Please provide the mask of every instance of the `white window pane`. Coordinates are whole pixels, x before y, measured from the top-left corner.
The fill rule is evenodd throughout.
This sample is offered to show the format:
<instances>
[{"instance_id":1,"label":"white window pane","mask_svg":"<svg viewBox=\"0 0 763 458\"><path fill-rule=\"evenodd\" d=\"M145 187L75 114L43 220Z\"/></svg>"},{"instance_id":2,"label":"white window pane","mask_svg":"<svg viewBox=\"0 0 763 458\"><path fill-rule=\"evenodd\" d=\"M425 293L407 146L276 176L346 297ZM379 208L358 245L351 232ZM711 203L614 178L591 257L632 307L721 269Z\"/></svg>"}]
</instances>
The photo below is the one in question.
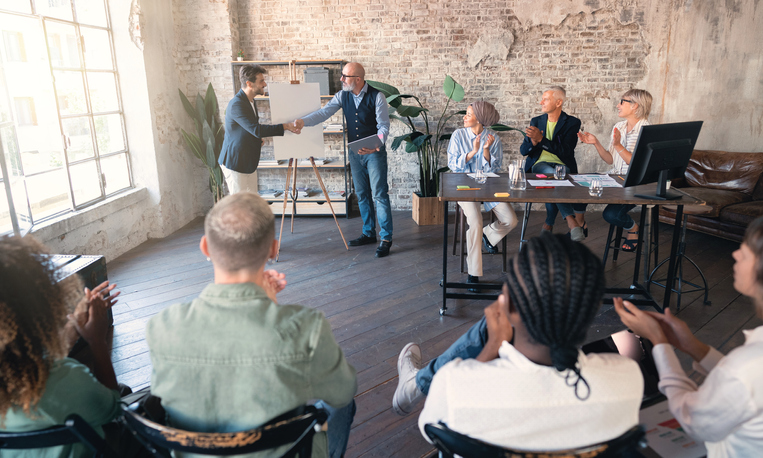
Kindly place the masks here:
<instances>
[{"instance_id":1,"label":"white window pane","mask_svg":"<svg viewBox=\"0 0 763 458\"><path fill-rule=\"evenodd\" d=\"M8 196L7 196L4 182L2 179L2 172L0 169L0 235L11 232L13 229L11 219L10 211L8 203Z\"/></svg>"},{"instance_id":2,"label":"white window pane","mask_svg":"<svg viewBox=\"0 0 763 458\"><path fill-rule=\"evenodd\" d=\"M104 155L114 152L122 151L126 149L122 128L121 115L117 114L102 116L94 116L94 122L96 133L96 138L99 154Z\"/></svg>"},{"instance_id":3,"label":"white window pane","mask_svg":"<svg viewBox=\"0 0 763 458\"><path fill-rule=\"evenodd\" d=\"M35 5L37 14L71 21L73 19L72 12L72 8L70 0L35 0Z\"/></svg>"},{"instance_id":4,"label":"white window pane","mask_svg":"<svg viewBox=\"0 0 763 458\"><path fill-rule=\"evenodd\" d=\"M100 181L95 160L72 166L69 169L74 197L75 205L81 205L95 199L101 197Z\"/></svg>"},{"instance_id":5,"label":"white window pane","mask_svg":"<svg viewBox=\"0 0 763 458\"><path fill-rule=\"evenodd\" d=\"M31 13L31 0L3 0L0 3L0 8L7 10L20 12L27 13Z\"/></svg>"},{"instance_id":6,"label":"white window pane","mask_svg":"<svg viewBox=\"0 0 763 458\"><path fill-rule=\"evenodd\" d=\"M114 111L119 110L115 77L113 73L87 72L88 86L90 94L92 111L94 113Z\"/></svg>"},{"instance_id":7,"label":"white window pane","mask_svg":"<svg viewBox=\"0 0 763 458\"><path fill-rule=\"evenodd\" d=\"M84 47L85 65L88 70L113 70L113 63L109 35L107 31L99 29L94 29L81 26L80 31L84 40Z\"/></svg>"},{"instance_id":8,"label":"white window pane","mask_svg":"<svg viewBox=\"0 0 763 458\"><path fill-rule=\"evenodd\" d=\"M50 55L51 63L55 68L80 68L80 60L78 40L74 26L53 21L46 21L45 24Z\"/></svg>"},{"instance_id":9,"label":"white window pane","mask_svg":"<svg viewBox=\"0 0 763 458\"><path fill-rule=\"evenodd\" d=\"M12 114L10 102L8 95L8 90L6 82L4 75L4 66L0 60L0 123L4 123L12 121Z\"/></svg>"},{"instance_id":10,"label":"white window pane","mask_svg":"<svg viewBox=\"0 0 763 458\"><path fill-rule=\"evenodd\" d=\"M101 170L105 178L105 193L108 195L120 190L130 187L129 172L127 164L127 154L121 154L101 159Z\"/></svg>"},{"instance_id":11,"label":"white window pane","mask_svg":"<svg viewBox=\"0 0 763 458\"><path fill-rule=\"evenodd\" d=\"M28 213L28 209L23 177L21 174L20 160L17 147L15 142L14 127L11 125L0 128L0 142L6 161L6 166L9 176L1 178L9 180L14 204L20 228L23 230L31 225L31 219ZM3 197L4 210L0 210L0 213L6 213L10 207L5 187L5 183L0 182L0 187ZM0 220L3 220L6 216L0 215ZM10 224L10 215L8 215L8 224Z\"/></svg>"},{"instance_id":12,"label":"white window pane","mask_svg":"<svg viewBox=\"0 0 763 458\"><path fill-rule=\"evenodd\" d=\"M84 85L81 72L67 71L55 71L54 73L56 90L58 95L59 111L61 115L85 114L88 113L85 96Z\"/></svg>"},{"instance_id":13,"label":"white window pane","mask_svg":"<svg viewBox=\"0 0 763 458\"><path fill-rule=\"evenodd\" d=\"M34 219L37 220L71 208L68 193L68 180L64 169L59 169L54 171L26 178L27 191L29 195L29 201Z\"/></svg>"},{"instance_id":14,"label":"white window pane","mask_svg":"<svg viewBox=\"0 0 763 458\"><path fill-rule=\"evenodd\" d=\"M76 118L69 118L62 120L62 124L65 137L67 156L69 163L93 157L95 152L92 141L91 129L90 128L89 117L80 117Z\"/></svg>"},{"instance_id":15,"label":"white window pane","mask_svg":"<svg viewBox=\"0 0 763 458\"><path fill-rule=\"evenodd\" d=\"M75 7L78 23L94 25L105 27L107 27L106 12L103 0L75 0Z\"/></svg>"}]
</instances>

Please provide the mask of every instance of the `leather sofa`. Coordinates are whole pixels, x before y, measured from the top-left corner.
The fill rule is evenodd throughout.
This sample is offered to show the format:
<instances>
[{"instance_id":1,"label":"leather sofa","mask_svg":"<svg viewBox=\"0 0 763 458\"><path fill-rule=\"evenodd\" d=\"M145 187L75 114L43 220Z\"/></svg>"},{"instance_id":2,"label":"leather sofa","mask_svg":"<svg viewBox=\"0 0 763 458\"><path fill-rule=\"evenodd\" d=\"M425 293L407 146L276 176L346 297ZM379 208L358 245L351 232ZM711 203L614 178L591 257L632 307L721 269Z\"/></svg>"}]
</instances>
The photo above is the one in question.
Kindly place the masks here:
<instances>
[{"instance_id":1,"label":"leather sofa","mask_svg":"<svg viewBox=\"0 0 763 458\"><path fill-rule=\"evenodd\" d=\"M692 215L688 207L687 229L693 230L728 239L741 242L747 225L756 218L763 215L763 153L745 153L718 151L694 150L683 179L673 180L672 185L691 195L704 201L710 209L702 215ZM673 224L675 216L675 209L660 207L660 221Z\"/></svg>"}]
</instances>

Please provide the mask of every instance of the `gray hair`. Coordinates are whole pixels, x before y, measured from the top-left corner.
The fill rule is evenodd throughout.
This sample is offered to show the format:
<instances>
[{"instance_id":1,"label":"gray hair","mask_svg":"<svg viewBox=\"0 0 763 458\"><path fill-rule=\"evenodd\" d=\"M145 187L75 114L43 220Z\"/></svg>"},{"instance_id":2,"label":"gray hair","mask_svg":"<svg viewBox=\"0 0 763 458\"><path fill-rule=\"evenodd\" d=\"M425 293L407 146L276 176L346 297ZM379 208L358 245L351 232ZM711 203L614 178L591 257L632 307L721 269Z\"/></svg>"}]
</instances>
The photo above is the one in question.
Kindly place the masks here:
<instances>
[{"instance_id":1,"label":"gray hair","mask_svg":"<svg viewBox=\"0 0 763 458\"><path fill-rule=\"evenodd\" d=\"M651 111L652 101L652 95L648 91L640 89L630 89L623 94L622 98L630 98L639 105L638 106L635 113L638 119L647 119Z\"/></svg>"},{"instance_id":2,"label":"gray hair","mask_svg":"<svg viewBox=\"0 0 763 458\"><path fill-rule=\"evenodd\" d=\"M226 197L221 200L210 210L205 219L205 233L207 240L210 257L216 266L226 271L233 272L245 269L257 269L263 266L267 259L271 245L275 235L274 216L267 202L257 195L250 192L240 192Z\"/></svg>"},{"instance_id":3,"label":"gray hair","mask_svg":"<svg viewBox=\"0 0 763 458\"><path fill-rule=\"evenodd\" d=\"M550 91L554 92L554 97L563 101L564 103L566 100L566 91L563 87L559 86L551 86L547 88L545 92Z\"/></svg>"}]
</instances>

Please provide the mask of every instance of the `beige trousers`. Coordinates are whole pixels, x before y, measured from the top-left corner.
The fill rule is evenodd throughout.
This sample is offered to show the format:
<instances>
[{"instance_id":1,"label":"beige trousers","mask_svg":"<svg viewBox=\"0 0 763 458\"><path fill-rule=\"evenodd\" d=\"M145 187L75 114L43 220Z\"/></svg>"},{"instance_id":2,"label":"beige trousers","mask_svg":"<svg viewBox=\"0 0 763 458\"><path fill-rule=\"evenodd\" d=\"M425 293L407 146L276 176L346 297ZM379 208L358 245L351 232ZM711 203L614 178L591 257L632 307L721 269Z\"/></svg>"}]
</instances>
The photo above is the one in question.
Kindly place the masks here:
<instances>
[{"instance_id":1,"label":"beige trousers","mask_svg":"<svg viewBox=\"0 0 763 458\"><path fill-rule=\"evenodd\" d=\"M229 194L234 194L243 191L248 191L258 194L258 181L256 172L249 174L237 172L229 169L222 165L220 166L223 172L224 178L228 188Z\"/></svg>"},{"instance_id":2,"label":"beige trousers","mask_svg":"<svg viewBox=\"0 0 763 458\"><path fill-rule=\"evenodd\" d=\"M468 226L466 233L468 274L474 276L481 277L483 274L482 263L482 238L483 232L481 206L481 202L458 202L458 204L463 210ZM501 202L492 210L496 216L496 221L484 227L484 232L491 244L496 245L517 225L518 221L517 217L513 209L507 203Z\"/></svg>"}]
</instances>

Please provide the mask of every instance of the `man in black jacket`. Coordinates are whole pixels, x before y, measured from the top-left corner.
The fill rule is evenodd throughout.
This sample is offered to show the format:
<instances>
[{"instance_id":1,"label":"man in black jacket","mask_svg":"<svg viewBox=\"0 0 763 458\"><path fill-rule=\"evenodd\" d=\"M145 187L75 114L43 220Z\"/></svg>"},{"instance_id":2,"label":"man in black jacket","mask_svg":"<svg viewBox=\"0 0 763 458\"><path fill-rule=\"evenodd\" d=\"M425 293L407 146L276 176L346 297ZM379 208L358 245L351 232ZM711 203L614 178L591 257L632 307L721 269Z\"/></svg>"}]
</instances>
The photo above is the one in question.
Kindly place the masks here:
<instances>
[{"instance_id":1,"label":"man in black jacket","mask_svg":"<svg viewBox=\"0 0 763 458\"><path fill-rule=\"evenodd\" d=\"M557 86L552 86L545 91L540 102L543 114L532 119L530 125L525 131L526 136L520 148L521 155L526 156L525 171L553 176L557 164L561 164L566 166L567 173L578 173L577 165L574 154L578 139L577 135L580 130L581 122L578 118L566 114L562 109L566 96L564 88ZM546 204L547 216L543 227L544 231L552 231L557 213L561 211L562 215L566 220L570 230L570 235L574 241L584 240L587 229L584 222L585 205L571 204Z\"/></svg>"},{"instance_id":2,"label":"man in black jacket","mask_svg":"<svg viewBox=\"0 0 763 458\"><path fill-rule=\"evenodd\" d=\"M266 86L264 75L267 71L262 66L247 65L240 68L239 74L241 88L234 98L228 104L225 117L225 134L224 141L218 161L221 166L230 195L242 191L249 191L257 193L257 181L255 173L259 162L263 137L283 136L285 129L297 134L302 130L297 128L292 124L264 125L259 123L259 117L255 106L252 102L257 95L264 95Z\"/></svg>"}]
</instances>

